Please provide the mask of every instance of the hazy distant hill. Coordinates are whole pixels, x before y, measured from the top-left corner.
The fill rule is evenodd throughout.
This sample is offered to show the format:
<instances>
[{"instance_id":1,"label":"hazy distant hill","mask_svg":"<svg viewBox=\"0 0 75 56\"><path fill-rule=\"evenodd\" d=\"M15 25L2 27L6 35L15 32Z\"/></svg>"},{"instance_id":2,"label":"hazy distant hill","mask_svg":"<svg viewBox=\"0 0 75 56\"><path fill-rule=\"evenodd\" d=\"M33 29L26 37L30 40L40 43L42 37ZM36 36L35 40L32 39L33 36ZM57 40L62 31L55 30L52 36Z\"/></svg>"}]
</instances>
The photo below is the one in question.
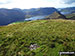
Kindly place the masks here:
<instances>
[{"instance_id":1,"label":"hazy distant hill","mask_svg":"<svg viewBox=\"0 0 75 56\"><path fill-rule=\"evenodd\" d=\"M25 21L37 20L44 19L58 19L63 18L61 19L66 19L66 17L59 12L57 11L53 12L52 14L40 16L35 16L28 18L25 19Z\"/></svg>"},{"instance_id":2,"label":"hazy distant hill","mask_svg":"<svg viewBox=\"0 0 75 56\"><path fill-rule=\"evenodd\" d=\"M6 25L13 22L19 21L23 21L25 17L24 11L23 13L21 10L9 9L2 9L4 8L0 9L0 25Z\"/></svg>"},{"instance_id":3,"label":"hazy distant hill","mask_svg":"<svg viewBox=\"0 0 75 56\"><path fill-rule=\"evenodd\" d=\"M67 19L71 19L75 20L75 7L70 7L66 8L58 8L58 10L59 10L61 14L65 15Z\"/></svg>"},{"instance_id":4,"label":"hazy distant hill","mask_svg":"<svg viewBox=\"0 0 75 56\"><path fill-rule=\"evenodd\" d=\"M9 9L1 8L0 11L0 25L6 25L10 23L20 21L24 21L25 18L29 18L35 16L44 16L49 15L58 10L52 7L48 8L49 7L45 8L39 8L25 9L24 10L17 8Z\"/></svg>"},{"instance_id":5,"label":"hazy distant hill","mask_svg":"<svg viewBox=\"0 0 75 56\"><path fill-rule=\"evenodd\" d=\"M52 7L47 8L49 7L46 8L37 8L27 9L29 10L26 9L22 10L26 13L26 17L38 16L42 15L40 16L44 15L48 15L51 14L56 11L58 10Z\"/></svg>"},{"instance_id":6,"label":"hazy distant hill","mask_svg":"<svg viewBox=\"0 0 75 56\"><path fill-rule=\"evenodd\" d=\"M70 7L70 8L62 8L60 10L52 7L45 7L45 8L32 8L32 9L24 9L24 10L18 8L13 8L13 9L5 9L5 8L2 8L0 9L0 25L6 25L10 23L17 22L17 21L24 21L26 18L28 20L27 18L33 17L35 19L35 18L38 19L38 18L40 19L41 17L40 16L42 16L42 19L44 16L48 16L49 18L64 18L65 16L62 15L64 12L65 14L67 13L67 14L72 14L72 13L75 13L75 7ZM58 10L60 11L59 13ZM60 12L62 13L61 15ZM50 15L49 17L48 15ZM37 16L38 16L38 17ZM36 17L37 17L37 18ZM39 17L40 17L40 18ZM74 18L74 17L73 17Z\"/></svg>"},{"instance_id":7,"label":"hazy distant hill","mask_svg":"<svg viewBox=\"0 0 75 56\"><path fill-rule=\"evenodd\" d=\"M75 7L69 7L67 8L59 8L58 10L63 14L68 14L75 13Z\"/></svg>"}]
</instances>

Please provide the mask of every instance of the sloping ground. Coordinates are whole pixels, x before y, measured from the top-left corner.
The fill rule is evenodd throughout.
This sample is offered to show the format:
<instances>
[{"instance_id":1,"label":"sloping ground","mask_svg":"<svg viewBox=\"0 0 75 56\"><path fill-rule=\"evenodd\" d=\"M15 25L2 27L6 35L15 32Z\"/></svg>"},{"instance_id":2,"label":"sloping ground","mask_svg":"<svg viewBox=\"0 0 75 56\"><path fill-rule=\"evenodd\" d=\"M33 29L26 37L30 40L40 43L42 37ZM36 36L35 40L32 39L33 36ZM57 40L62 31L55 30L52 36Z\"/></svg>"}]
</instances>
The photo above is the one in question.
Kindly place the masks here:
<instances>
[{"instance_id":1,"label":"sloping ground","mask_svg":"<svg viewBox=\"0 0 75 56\"><path fill-rule=\"evenodd\" d=\"M66 17L67 18L75 20L75 13L71 13L73 14L69 14L65 15Z\"/></svg>"},{"instance_id":2,"label":"sloping ground","mask_svg":"<svg viewBox=\"0 0 75 56\"><path fill-rule=\"evenodd\" d=\"M56 12L52 13L52 14L47 16L46 18L49 19L56 19L61 18L65 19L66 17L60 13L59 12Z\"/></svg>"},{"instance_id":3,"label":"sloping ground","mask_svg":"<svg viewBox=\"0 0 75 56\"><path fill-rule=\"evenodd\" d=\"M71 20L66 20L58 19L60 20L56 19L57 20L53 19L55 20L40 20L25 22L26 23L12 24L14 25L0 27L0 56L59 56L59 51L75 51L75 21ZM32 50L32 52L29 48L29 47L31 44L32 43L36 44L40 47L35 50ZM70 55L73 56L75 55ZM66 56L65 54L64 56Z\"/></svg>"}]
</instances>

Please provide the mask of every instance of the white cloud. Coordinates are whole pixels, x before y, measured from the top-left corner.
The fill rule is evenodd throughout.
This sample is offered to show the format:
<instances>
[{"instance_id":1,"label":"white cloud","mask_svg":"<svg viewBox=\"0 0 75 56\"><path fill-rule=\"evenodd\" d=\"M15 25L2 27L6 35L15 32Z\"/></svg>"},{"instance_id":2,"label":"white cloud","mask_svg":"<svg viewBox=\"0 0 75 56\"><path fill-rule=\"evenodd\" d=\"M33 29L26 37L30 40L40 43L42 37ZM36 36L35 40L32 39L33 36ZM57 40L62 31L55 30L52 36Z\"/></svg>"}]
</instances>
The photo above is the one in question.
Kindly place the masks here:
<instances>
[{"instance_id":1,"label":"white cloud","mask_svg":"<svg viewBox=\"0 0 75 56\"><path fill-rule=\"evenodd\" d=\"M61 0L66 4L70 4L75 3L75 0Z\"/></svg>"},{"instance_id":2,"label":"white cloud","mask_svg":"<svg viewBox=\"0 0 75 56\"><path fill-rule=\"evenodd\" d=\"M26 9L31 8L46 7L57 7L55 8L62 7L67 7L75 5L73 3L72 5L70 4L71 5L66 4L65 5L63 0L0 0L0 2L6 2L10 1L12 3L8 3L0 5L0 8L22 8L23 9L28 8Z\"/></svg>"},{"instance_id":3,"label":"white cloud","mask_svg":"<svg viewBox=\"0 0 75 56\"><path fill-rule=\"evenodd\" d=\"M0 0L0 4L6 4L11 2L13 0Z\"/></svg>"},{"instance_id":4,"label":"white cloud","mask_svg":"<svg viewBox=\"0 0 75 56\"><path fill-rule=\"evenodd\" d=\"M10 0L8 0L0 0L0 2L6 2Z\"/></svg>"}]
</instances>

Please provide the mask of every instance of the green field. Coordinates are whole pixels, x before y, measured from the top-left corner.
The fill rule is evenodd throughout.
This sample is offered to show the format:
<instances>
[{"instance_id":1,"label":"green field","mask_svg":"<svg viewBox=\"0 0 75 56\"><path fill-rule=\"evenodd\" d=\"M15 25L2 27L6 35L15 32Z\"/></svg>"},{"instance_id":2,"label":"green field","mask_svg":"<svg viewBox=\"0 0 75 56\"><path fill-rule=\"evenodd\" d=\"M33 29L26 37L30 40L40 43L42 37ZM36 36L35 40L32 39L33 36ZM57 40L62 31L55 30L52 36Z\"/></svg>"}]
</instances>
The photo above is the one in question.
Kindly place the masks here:
<instances>
[{"instance_id":1,"label":"green field","mask_svg":"<svg viewBox=\"0 0 75 56\"><path fill-rule=\"evenodd\" d=\"M26 22L22 22L17 24L12 24L5 26L0 26L0 56L59 56L59 51L75 51L75 20L70 20L56 19L52 19L50 20L39 20ZM40 47L35 50L32 50L32 52L29 48L29 46L32 44L30 43L34 43L38 45ZM68 55L63 55L66 56L70 56ZM73 54L72 56L74 56Z\"/></svg>"}]
</instances>

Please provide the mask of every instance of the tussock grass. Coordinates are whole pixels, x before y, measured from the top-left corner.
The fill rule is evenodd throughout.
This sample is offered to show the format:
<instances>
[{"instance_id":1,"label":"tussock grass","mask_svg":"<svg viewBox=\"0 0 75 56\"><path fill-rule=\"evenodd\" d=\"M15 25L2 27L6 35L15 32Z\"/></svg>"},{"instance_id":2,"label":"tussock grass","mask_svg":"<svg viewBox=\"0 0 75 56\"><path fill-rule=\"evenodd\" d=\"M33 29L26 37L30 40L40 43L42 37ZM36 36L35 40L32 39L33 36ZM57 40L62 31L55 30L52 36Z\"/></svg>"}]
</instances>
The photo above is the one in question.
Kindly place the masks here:
<instances>
[{"instance_id":1,"label":"tussock grass","mask_svg":"<svg viewBox=\"0 0 75 56\"><path fill-rule=\"evenodd\" d=\"M75 51L75 22L74 20L70 20L56 19L53 19L49 20L38 20L26 22L24 22L17 24L12 24L14 25L0 27L0 56L59 56L59 51ZM34 43L38 45L39 46L41 46L35 50L30 51L29 47L31 43ZM65 54L64 56L66 56Z\"/></svg>"}]
</instances>

